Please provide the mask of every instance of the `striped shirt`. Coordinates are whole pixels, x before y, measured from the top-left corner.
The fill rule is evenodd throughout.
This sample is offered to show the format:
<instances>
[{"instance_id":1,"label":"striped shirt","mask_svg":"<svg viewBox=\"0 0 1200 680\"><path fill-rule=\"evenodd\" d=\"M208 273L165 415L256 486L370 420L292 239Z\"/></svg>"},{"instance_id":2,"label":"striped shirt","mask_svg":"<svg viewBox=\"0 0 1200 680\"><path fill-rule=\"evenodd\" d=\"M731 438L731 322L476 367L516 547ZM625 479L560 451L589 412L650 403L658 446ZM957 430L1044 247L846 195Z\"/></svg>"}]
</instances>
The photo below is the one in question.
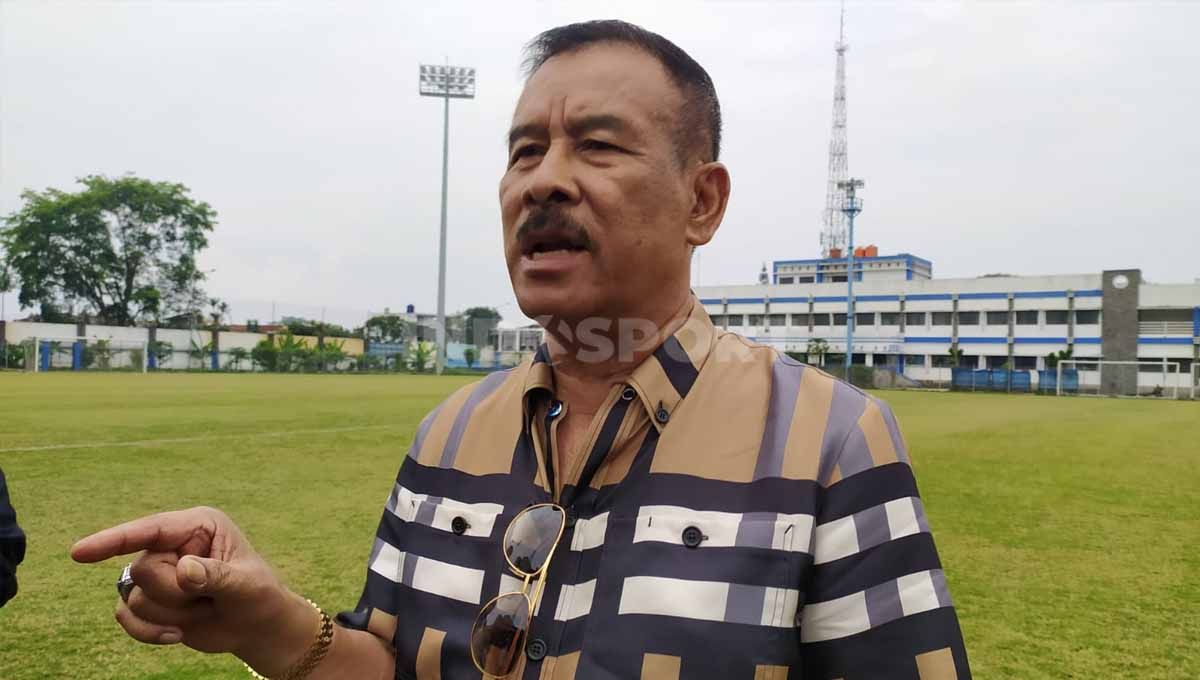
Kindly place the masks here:
<instances>
[{"instance_id":1,"label":"striped shirt","mask_svg":"<svg viewBox=\"0 0 1200 680\"><path fill-rule=\"evenodd\" d=\"M366 583L357 609L338 616L343 625L370 631L394 643L398 678L479 678L468 647L470 629L482 605L500 593L520 591L521 581L508 572L500 544L513 515L531 504L557 501L570 516L514 678L533 680L651 678L960 680L971 677L960 630L896 419L886 404L818 370L715 327L696 301L685 324L610 393L593 421L574 470L554 470L555 423L563 416L545 346L525 364L458 390L422 421L385 508L369 560ZM560 499L553 497L557 475L564 482Z\"/></svg>"}]
</instances>

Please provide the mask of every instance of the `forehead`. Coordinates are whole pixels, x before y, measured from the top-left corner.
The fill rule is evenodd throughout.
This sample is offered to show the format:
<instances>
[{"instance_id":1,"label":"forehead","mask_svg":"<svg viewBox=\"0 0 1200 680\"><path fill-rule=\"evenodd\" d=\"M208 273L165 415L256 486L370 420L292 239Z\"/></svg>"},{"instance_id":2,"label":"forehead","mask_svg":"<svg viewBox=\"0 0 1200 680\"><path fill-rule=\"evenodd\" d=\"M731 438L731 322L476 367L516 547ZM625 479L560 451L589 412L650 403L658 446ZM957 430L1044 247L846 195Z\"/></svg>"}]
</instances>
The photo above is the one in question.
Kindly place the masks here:
<instances>
[{"instance_id":1,"label":"forehead","mask_svg":"<svg viewBox=\"0 0 1200 680\"><path fill-rule=\"evenodd\" d=\"M513 118L513 125L549 124L552 116L564 116L568 119L585 115L604 114L615 115L640 128L673 122L683 103L682 95L663 66L655 57L636 47L619 43L597 43L555 56L548 60L530 77L518 101Z\"/></svg>"}]
</instances>

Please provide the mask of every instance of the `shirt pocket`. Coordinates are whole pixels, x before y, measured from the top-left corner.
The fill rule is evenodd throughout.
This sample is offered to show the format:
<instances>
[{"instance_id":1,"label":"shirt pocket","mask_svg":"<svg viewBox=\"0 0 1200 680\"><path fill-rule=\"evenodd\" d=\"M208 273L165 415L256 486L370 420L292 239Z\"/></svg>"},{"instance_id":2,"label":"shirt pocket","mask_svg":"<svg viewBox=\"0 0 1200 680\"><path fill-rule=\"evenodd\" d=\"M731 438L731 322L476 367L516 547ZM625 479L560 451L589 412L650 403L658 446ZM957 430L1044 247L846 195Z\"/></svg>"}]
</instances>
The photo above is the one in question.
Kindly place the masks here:
<instances>
[{"instance_id":1,"label":"shirt pocket","mask_svg":"<svg viewBox=\"0 0 1200 680\"><path fill-rule=\"evenodd\" d=\"M397 486L393 499L389 500L388 509L401 521L425 526L436 530L470 538L499 538L493 536L498 529L498 521L503 514L504 506L493 503L466 503L451 499L415 493L404 487Z\"/></svg>"},{"instance_id":2,"label":"shirt pocket","mask_svg":"<svg viewBox=\"0 0 1200 680\"><path fill-rule=\"evenodd\" d=\"M661 505L639 507L628 550L638 558L623 561L638 572L625 577L619 608L626 613L656 614L698 620L763 626L763 633L791 634L796 624L796 613L803 602L801 575L805 565L812 560L808 553L812 530L812 516L773 513L730 513Z\"/></svg>"}]
</instances>

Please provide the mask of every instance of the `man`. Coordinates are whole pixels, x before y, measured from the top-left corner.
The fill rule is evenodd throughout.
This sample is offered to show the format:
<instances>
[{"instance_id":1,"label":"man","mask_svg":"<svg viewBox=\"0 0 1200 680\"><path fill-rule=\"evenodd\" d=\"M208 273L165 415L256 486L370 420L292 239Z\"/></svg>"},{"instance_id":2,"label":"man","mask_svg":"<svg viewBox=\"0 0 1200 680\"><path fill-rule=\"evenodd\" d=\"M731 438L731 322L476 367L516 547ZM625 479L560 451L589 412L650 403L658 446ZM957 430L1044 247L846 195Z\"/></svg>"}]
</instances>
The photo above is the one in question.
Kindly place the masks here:
<instances>
[{"instance_id":1,"label":"man","mask_svg":"<svg viewBox=\"0 0 1200 680\"><path fill-rule=\"evenodd\" d=\"M16 514L10 502L4 473L0 469L0 608L16 595L18 587L16 573L17 566L23 561L26 549L26 538L16 521Z\"/></svg>"},{"instance_id":2,"label":"man","mask_svg":"<svg viewBox=\"0 0 1200 680\"><path fill-rule=\"evenodd\" d=\"M93 535L74 546L73 557L88 562L147 549L133 564L116 617L136 640L233 653L267 678L478 678L484 666L515 678L891 678L935 680L970 677L960 632L895 420L886 405L813 369L715 328L688 288L691 251L709 242L722 221L730 190L729 173L719 162L720 108L710 77L692 58L661 36L618 21L567 25L542 34L529 46L528 80L514 112L500 197L506 260L520 308L547 328L548 340L525 365L461 389L426 417L401 468L378 529L359 606L330 628L327 617L279 583L227 516L206 507L150 517ZM508 532L545 503L566 509L537 550L527 550L528 526ZM529 591L534 601L498 615L497 595ZM519 565L545 586L541 596L513 569ZM531 605L537 610L526 632L522 622Z\"/></svg>"}]
</instances>

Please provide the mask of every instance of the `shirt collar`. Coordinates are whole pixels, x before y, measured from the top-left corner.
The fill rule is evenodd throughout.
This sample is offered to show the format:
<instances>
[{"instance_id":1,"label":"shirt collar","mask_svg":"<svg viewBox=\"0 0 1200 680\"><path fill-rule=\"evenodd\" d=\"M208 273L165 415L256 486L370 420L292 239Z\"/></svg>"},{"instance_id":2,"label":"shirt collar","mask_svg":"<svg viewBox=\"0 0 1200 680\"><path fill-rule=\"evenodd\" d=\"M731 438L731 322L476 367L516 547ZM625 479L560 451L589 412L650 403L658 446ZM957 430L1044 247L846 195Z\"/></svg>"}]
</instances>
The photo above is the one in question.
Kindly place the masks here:
<instances>
[{"instance_id":1,"label":"shirt collar","mask_svg":"<svg viewBox=\"0 0 1200 680\"><path fill-rule=\"evenodd\" d=\"M636 391L652 423L661 431L669 422L679 404L687 395L708 358L716 339L716 331L710 318L697 298L693 294L688 316L683 325L678 329L633 371L628 382ZM526 418L530 417L530 395L543 391L554 393L554 379L547 346L543 343L525 365L524 397Z\"/></svg>"}]
</instances>

